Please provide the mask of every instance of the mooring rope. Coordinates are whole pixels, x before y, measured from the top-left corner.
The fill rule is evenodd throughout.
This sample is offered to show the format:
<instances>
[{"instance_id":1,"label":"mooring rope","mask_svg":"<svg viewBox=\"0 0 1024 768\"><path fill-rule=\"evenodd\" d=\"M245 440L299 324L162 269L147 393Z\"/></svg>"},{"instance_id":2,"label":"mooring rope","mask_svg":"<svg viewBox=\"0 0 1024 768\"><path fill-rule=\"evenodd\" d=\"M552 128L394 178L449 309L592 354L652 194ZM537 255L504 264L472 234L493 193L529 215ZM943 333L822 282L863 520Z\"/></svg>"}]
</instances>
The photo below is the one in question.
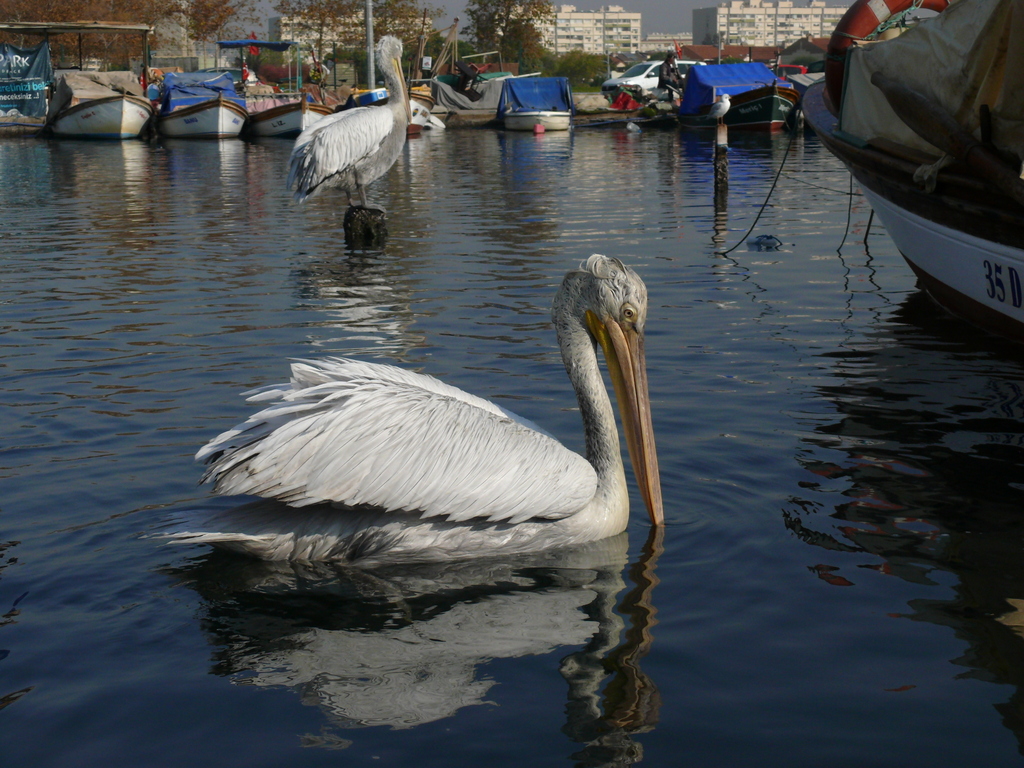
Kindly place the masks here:
<instances>
[{"instance_id":1,"label":"mooring rope","mask_svg":"<svg viewBox=\"0 0 1024 768\"><path fill-rule=\"evenodd\" d=\"M777 172L767 196L758 213L750 227L740 240L727 250L716 252L722 255L727 255L744 243L753 230L764 211L778 182L798 130L795 129L791 131L789 142Z\"/></svg>"},{"instance_id":2,"label":"mooring rope","mask_svg":"<svg viewBox=\"0 0 1024 768\"><path fill-rule=\"evenodd\" d=\"M849 232L852 215L853 181L853 174L850 172L848 206L846 226L842 240L837 249L837 253L841 255L841 250Z\"/></svg>"}]
</instances>

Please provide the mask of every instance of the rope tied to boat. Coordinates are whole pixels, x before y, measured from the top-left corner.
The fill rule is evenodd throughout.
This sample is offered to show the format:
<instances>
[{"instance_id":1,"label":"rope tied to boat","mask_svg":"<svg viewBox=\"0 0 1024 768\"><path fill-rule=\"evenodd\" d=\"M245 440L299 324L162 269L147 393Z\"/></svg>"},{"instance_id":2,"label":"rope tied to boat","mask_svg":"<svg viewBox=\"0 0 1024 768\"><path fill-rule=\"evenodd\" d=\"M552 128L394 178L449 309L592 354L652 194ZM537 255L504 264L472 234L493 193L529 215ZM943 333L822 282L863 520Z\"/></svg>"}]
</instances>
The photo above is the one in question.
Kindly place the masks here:
<instances>
[{"instance_id":1,"label":"rope tied to boat","mask_svg":"<svg viewBox=\"0 0 1024 768\"><path fill-rule=\"evenodd\" d=\"M863 37L851 34L837 29L833 32L833 36L840 36L859 41L873 41L878 39L881 34L894 27L907 28L906 20L908 15L915 11L920 9L925 0L913 0L911 6L902 11L895 12L877 26L873 32ZM834 56L830 54L828 56L834 60L843 60L845 56L845 50L842 56Z\"/></svg>"}]
</instances>

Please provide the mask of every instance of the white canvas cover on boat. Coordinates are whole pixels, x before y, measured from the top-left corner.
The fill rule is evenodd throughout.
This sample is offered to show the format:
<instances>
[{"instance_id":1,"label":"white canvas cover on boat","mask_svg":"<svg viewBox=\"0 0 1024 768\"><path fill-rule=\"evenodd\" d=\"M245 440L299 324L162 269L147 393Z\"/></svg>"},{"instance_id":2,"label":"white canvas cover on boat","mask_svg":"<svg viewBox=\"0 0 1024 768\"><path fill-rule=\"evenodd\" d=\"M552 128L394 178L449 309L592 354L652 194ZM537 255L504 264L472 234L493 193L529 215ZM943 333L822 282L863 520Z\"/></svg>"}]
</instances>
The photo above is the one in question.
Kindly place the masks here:
<instances>
[{"instance_id":1,"label":"white canvas cover on boat","mask_svg":"<svg viewBox=\"0 0 1024 768\"><path fill-rule=\"evenodd\" d=\"M870 83L871 75L878 70L912 88L940 106L976 137L980 138L979 108L986 103L992 112L993 143L1024 161L1024 0L959 0L935 17L923 21L896 38L852 48L848 56L840 129L867 141L881 137L940 157L941 152L916 134L898 118L879 89Z\"/></svg>"},{"instance_id":2,"label":"white canvas cover on boat","mask_svg":"<svg viewBox=\"0 0 1024 768\"><path fill-rule=\"evenodd\" d=\"M137 76L129 71L112 71L108 72L76 71L61 74L58 78L49 106L47 119L51 120L63 109L77 105L85 101L106 98L120 94L131 94L144 99L144 93Z\"/></svg>"}]
</instances>

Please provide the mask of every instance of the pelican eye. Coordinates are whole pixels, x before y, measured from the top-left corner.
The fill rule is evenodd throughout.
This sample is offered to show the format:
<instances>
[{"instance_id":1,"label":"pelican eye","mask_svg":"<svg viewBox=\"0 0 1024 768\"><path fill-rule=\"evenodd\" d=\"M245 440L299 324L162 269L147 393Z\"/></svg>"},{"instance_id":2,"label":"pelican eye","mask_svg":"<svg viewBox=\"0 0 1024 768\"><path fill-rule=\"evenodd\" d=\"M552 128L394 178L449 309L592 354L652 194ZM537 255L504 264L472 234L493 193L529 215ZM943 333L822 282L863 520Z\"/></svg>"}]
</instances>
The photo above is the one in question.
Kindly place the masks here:
<instances>
[{"instance_id":1,"label":"pelican eye","mask_svg":"<svg viewBox=\"0 0 1024 768\"><path fill-rule=\"evenodd\" d=\"M628 304L623 305L621 312L623 319L628 322L634 322L637 318L637 313L634 307Z\"/></svg>"}]
</instances>

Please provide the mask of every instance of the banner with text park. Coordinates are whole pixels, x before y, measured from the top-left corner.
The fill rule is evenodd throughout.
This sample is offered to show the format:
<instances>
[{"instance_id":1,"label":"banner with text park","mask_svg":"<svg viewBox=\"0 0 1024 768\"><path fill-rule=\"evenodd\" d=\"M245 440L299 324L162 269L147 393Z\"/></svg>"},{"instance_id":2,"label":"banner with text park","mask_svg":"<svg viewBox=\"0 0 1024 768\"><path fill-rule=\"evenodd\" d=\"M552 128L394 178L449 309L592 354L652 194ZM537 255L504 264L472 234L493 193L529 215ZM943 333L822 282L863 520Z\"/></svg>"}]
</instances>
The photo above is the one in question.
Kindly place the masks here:
<instances>
[{"instance_id":1,"label":"banner with text park","mask_svg":"<svg viewBox=\"0 0 1024 768\"><path fill-rule=\"evenodd\" d=\"M46 87L52 80L53 74L48 43L44 42L33 47L21 48L5 43L0 43L0 116L45 117L47 112Z\"/></svg>"}]
</instances>

